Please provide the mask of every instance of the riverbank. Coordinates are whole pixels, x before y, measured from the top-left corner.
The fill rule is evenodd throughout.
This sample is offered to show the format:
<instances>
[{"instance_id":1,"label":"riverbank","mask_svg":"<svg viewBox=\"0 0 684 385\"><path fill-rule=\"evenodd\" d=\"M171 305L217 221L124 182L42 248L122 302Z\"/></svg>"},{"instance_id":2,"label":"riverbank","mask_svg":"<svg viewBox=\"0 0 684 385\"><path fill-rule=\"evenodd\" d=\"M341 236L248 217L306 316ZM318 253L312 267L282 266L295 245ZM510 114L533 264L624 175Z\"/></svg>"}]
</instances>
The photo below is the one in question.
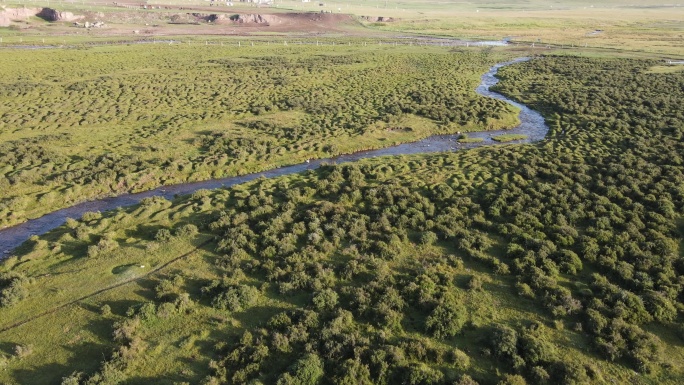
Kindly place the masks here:
<instances>
[{"instance_id":1,"label":"riverbank","mask_svg":"<svg viewBox=\"0 0 684 385\"><path fill-rule=\"evenodd\" d=\"M504 134L524 134L528 138L513 143L528 143L538 141L544 138L548 129L541 114L488 89L500 81L496 78L497 71L504 66L522 62L530 58L519 58L515 60L497 64L481 77L481 81L475 91L480 95L504 101L520 110L519 116L520 124L512 129L475 132L468 132L469 137L483 139L479 142L457 143L458 135L442 135L434 136L412 143L408 143L377 150L363 151L352 154L329 158L310 160L299 164L242 176L167 186L136 194L129 194L86 202L47 214L39 218L33 219L19 225L0 230L0 243L4 248L2 256L6 257L10 255L12 250L22 244L32 236L42 234L63 224L67 218L79 218L87 212L101 212L134 205L146 198L160 196L166 199L172 199L178 195L190 194L199 190L228 187L261 178L271 178L314 169L323 164L337 164L377 157L464 150L497 144L491 137Z\"/></svg>"},{"instance_id":2,"label":"riverbank","mask_svg":"<svg viewBox=\"0 0 684 385\"><path fill-rule=\"evenodd\" d=\"M510 127L517 123L515 111L504 102L480 97L472 92L488 67L511 56L506 50L465 49L457 52L438 46L364 46L355 41L355 45L260 45L241 47L190 45L127 45L96 47L84 50L14 50L11 55L0 55L0 77L9 81L0 94L0 227L13 225L54 210L90 200L149 190L160 186L243 175L317 159L416 141L433 135Z\"/></svg>"}]
</instances>

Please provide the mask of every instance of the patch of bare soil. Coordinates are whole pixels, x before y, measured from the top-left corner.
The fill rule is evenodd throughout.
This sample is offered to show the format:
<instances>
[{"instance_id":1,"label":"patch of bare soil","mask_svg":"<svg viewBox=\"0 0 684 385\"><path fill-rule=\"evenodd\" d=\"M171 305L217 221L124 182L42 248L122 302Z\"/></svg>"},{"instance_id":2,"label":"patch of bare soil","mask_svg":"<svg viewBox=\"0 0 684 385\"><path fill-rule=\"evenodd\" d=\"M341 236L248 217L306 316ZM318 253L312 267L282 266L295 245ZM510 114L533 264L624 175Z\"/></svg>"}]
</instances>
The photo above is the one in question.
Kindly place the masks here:
<instances>
[{"instance_id":1,"label":"patch of bare soil","mask_svg":"<svg viewBox=\"0 0 684 385\"><path fill-rule=\"evenodd\" d=\"M10 26L14 22L21 22L27 20L29 17L34 16L42 10L39 8L0 8L0 27L6 27Z\"/></svg>"},{"instance_id":2,"label":"patch of bare soil","mask_svg":"<svg viewBox=\"0 0 684 385\"><path fill-rule=\"evenodd\" d=\"M8 9L0 8L0 26L8 26L18 22L26 24L25 30L48 31L46 24L29 20L33 15L51 23L49 29L50 35L80 35L85 33L96 36L126 36L135 35L158 36L187 35L231 35L240 36L274 34L319 35L329 33L344 33L349 31L351 26L359 25L359 21L350 15L329 13L286 13L278 10L205 7L178 7L116 2L110 12L85 12L81 15L49 8L26 8ZM86 26L86 30L73 28ZM91 27L97 22L97 30ZM76 19L82 23L75 23Z\"/></svg>"},{"instance_id":3,"label":"patch of bare soil","mask_svg":"<svg viewBox=\"0 0 684 385\"><path fill-rule=\"evenodd\" d=\"M50 8L6 8L0 7L0 27L7 27L15 23L22 23L27 21L31 17L35 16L49 22L56 22L65 21L69 22L79 20L85 17L81 15L76 15L70 12L60 11Z\"/></svg>"},{"instance_id":4,"label":"patch of bare soil","mask_svg":"<svg viewBox=\"0 0 684 385\"><path fill-rule=\"evenodd\" d=\"M349 15L341 14L319 13L211 13L192 12L192 13L170 15L169 19L171 24L197 24L199 28L193 28L193 33L248 35L255 32L292 33L315 33L336 32L344 30L346 26L358 23L355 19ZM164 28L164 34L172 34L177 33L171 25ZM203 25L209 25L211 29L203 28Z\"/></svg>"}]
</instances>

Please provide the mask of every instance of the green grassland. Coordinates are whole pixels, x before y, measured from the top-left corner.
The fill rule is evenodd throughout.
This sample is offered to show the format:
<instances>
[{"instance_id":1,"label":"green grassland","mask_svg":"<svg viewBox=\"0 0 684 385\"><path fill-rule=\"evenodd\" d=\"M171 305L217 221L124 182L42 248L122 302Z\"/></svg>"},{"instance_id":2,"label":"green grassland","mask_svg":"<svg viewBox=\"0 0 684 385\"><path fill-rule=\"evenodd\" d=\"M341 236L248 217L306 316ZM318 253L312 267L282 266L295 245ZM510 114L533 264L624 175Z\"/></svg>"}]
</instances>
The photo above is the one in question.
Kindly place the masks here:
<instances>
[{"instance_id":1,"label":"green grassland","mask_svg":"<svg viewBox=\"0 0 684 385\"><path fill-rule=\"evenodd\" d=\"M540 48L550 44L555 46L604 48L618 52L646 52L657 54L682 56L681 40L684 36L684 5L674 3L665 3L655 0L609 0L600 2L577 0L564 0L551 2L538 0L492 0L472 2L455 2L408 0L387 1L381 0L360 0L302 3L297 0L283 0L276 3L277 7L303 11L327 11L365 16L394 18L380 22L372 20L360 19L370 32L389 32L490 40L509 38L516 42L528 45L534 42Z\"/></svg>"},{"instance_id":2,"label":"green grassland","mask_svg":"<svg viewBox=\"0 0 684 385\"><path fill-rule=\"evenodd\" d=\"M681 107L684 73L652 73L653 60L546 57L502 69L498 90L544 113L551 128L548 139L537 144L495 147L451 153L374 159L212 191L200 191L172 202L154 197L135 207L102 214L91 213L27 244L0 267L0 382L83 384L400 384L610 384L614 383L679 384L684 376L682 219L684 215L684 118Z\"/></svg>"},{"instance_id":3,"label":"green grassland","mask_svg":"<svg viewBox=\"0 0 684 385\"><path fill-rule=\"evenodd\" d=\"M510 142L525 139L527 138L527 135L521 134L501 134L503 135L499 135L492 137L492 140L499 142Z\"/></svg>"},{"instance_id":4,"label":"green grassland","mask_svg":"<svg viewBox=\"0 0 684 385\"><path fill-rule=\"evenodd\" d=\"M491 65L508 57L509 53L479 49L452 51L438 47L362 46L360 42L324 40L319 47L314 40L275 44L260 43L254 46L220 45L170 45L166 44L126 45L64 50L8 50L0 59L0 226L11 225L73 203L100 196L145 190L162 185L244 174L318 158L413 141L435 134L511 127L518 123L515 111L505 103L476 95L474 90L482 73Z\"/></svg>"},{"instance_id":5,"label":"green grassland","mask_svg":"<svg viewBox=\"0 0 684 385\"><path fill-rule=\"evenodd\" d=\"M318 1L304 3L299 0L277 0L272 7L262 7L236 2L234 7L209 7L206 1L195 0L162 2L173 9L127 9L119 7L108 1L51 2L39 1L9 1L5 3L8 7L34 7L47 6L93 17L100 11L111 28L81 32L65 23L48 23L36 18L24 23L16 23L13 29L0 28L0 37L5 37L5 43L16 44L25 41L67 41L71 38L105 38L110 35L128 39L140 39L142 35L133 35L132 30L143 29L148 36L236 34L234 29L209 28L205 25L170 26L170 19L173 15L186 13L178 7L194 7L195 11L217 13L253 13L276 14L287 12L325 12L354 15L359 23L349 22L329 26L329 31L319 31L314 34L370 36L405 35L435 36L490 40L508 38L517 43L528 46L535 42L537 49L542 50L548 46L569 48L584 47L608 49L615 52L648 53L682 58L681 42L684 35L684 5L675 3L666 3L656 0L610 0L598 2L579 0L562 0L551 3L540 0L525 0L462 2L427 1L417 0L389 1L382 0ZM312 33L305 31L262 30L252 31L239 28L237 34L298 36ZM382 22L377 21L378 16L384 18Z\"/></svg>"},{"instance_id":6,"label":"green grassland","mask_svg":"<svg viewBox=\"0 0 684 385\"><path fill-rule=\"evenodd\" d=\"M482 138L477 138L469 137L468 134L461 134L457 141L460 143L479 143L484 141L484 139Z\"/></svg>"},{"instance_id":7,"label":"green grassland","mask_svg":"<svg viewBox=\"0 0 684 385\"><path fill-rule=\"evenodd\" d=\"M651 67L649 71L652 73L675 73L684 71L684 65L678 65L680 64L676 65L658 65Z\"/></svg>"}]
</instances>

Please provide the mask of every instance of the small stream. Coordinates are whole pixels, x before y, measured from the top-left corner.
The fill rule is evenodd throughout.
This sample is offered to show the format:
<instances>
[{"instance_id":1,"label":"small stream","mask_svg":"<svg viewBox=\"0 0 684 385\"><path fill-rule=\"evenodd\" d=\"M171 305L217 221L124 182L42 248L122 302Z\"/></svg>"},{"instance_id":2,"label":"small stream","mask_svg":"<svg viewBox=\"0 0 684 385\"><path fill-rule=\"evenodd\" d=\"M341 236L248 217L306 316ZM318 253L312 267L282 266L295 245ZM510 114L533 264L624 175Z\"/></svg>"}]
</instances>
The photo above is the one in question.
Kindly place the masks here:
<instances>
[{"instance_id":1,"label":"small stream","mask_svg":"<svg viewBox=\"0 0 684 385\"><path fill-rule=\"evenodd\" d=\"M324 163L344 163L382 156L402 155L454 151L498 144L492 137L502 134L527 134L527 139L508 143L526 143L538 141L544 138L549 130L540 114L489 89L499 81L495 76L500 67L529 60L529 58L519 58L512 61L497 64L482 76L480 85L476 89L477 94L501 100L513 105L521 110L519 117L521 124L514 128L505 130L474 132L467 133L470 138L482 138L483 142L463 144L457 142L458 135L437 135L416 142L403 144L382 149L365 151L323 159L311 160L307 162L247 175L220 179L166 186L144 192L105 198L81 203L74 206L58 210L15 226L0 230L0 259L9 255L11 251L33 236L43 234L63 224L67 218L80 218L85 212L106 211L139 203L145 197L162 196L170 200L176 195L189 194L201 189L213 189L231 186L251 181L261 177L271 178L317 168Z\"/></svg>"}]
</instances>

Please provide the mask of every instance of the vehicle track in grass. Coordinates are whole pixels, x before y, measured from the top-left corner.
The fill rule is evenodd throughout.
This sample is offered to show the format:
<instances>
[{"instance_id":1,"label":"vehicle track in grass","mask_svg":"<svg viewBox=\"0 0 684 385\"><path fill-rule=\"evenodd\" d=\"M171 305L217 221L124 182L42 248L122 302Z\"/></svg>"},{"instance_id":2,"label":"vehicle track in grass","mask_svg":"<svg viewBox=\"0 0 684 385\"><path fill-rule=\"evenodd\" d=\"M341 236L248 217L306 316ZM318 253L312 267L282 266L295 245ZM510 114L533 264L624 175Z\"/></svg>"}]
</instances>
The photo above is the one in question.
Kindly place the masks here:
<instances>
[{"instance_id":1,"label":"vehicle track in grass","mask_svg":"<svg viewBox=\"0 0 684 385\"><path fill-rule=\"evenodd\" d=\"M149 277L178 261L186 258L199 251L203 247L211 243L214 239L210 239L201 243L190 251L168 261L150 270L143 275L125 280L113 285L108 286L91 293L55 307L31 317L7 326L0 329L0 334L13 329L14 329L48 315L53 314L67 307L74 305L103 293Z\"/></svg>"}]
</instances>

